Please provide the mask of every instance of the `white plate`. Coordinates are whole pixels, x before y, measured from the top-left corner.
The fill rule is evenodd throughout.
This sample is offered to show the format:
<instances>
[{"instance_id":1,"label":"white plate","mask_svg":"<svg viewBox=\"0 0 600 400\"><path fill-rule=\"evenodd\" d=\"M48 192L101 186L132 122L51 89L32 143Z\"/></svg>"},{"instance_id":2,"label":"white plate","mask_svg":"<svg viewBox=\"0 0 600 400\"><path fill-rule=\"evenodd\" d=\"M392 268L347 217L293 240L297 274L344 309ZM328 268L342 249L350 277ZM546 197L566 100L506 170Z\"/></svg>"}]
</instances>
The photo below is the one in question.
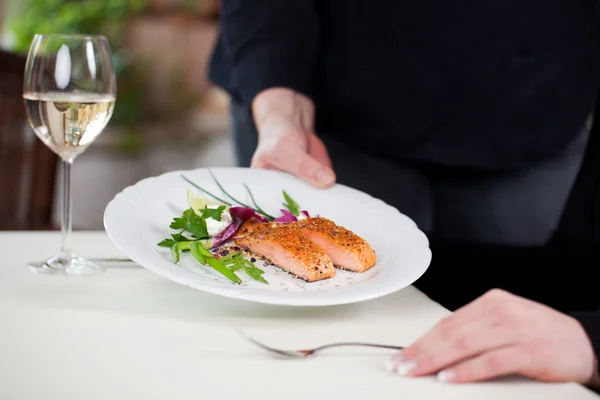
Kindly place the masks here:
<instances>
[{"instance_id":1,"label":"white plate","mask_svg":"<svg viewBox=\"0 0 600 400\"><path fill-rule=\"evenodd\" d=\"M112 241L132 260L156 274L186 286L223 296L262 303L301 306L318 306L353 303L376 298L398 291L412 284L425 272L431 260L429 242L413 221L394 208L366 194L342 185L325 190L316 189L287 174L272 171L236 168L217 168L212 171L228 192L244 203L250 204L249 197L243 186L244 182L250 187L259 205L267 212L278 215L283 199L281 190L286 190L301 206L312 214L328 218L360 235L372 245L378 256L377 266L362 274L338 270L336 276L330 279L309 284L274 267L264 266L265 277L269 285L253 281L243 273L238 272L245 285L235 285L210 268L199 265L189 254L182 254L179 264L173 264L168 249L158 247L157 243L172 233L169 227L172 218L178 216L187 208L186 193L191 186L183 180L182 174L219 197L221 193L209 174L208 170L178 171L143 180L119 193L107 206L104 216L104 225Z\"/></svg>"}]
</instances>

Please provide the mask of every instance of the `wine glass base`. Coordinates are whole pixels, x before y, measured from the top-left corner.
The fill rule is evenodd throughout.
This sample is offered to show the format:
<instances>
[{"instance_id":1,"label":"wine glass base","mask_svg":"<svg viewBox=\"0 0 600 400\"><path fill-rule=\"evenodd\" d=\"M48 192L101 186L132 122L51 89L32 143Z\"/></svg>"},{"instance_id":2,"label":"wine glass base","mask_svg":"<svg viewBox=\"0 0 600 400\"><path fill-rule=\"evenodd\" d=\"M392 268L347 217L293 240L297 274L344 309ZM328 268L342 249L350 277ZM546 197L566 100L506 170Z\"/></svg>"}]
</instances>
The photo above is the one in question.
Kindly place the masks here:
<instances>
[{"instance_id":1,"label":"wine glass base","mask_svg":"<svg viewBox=\"0 0 600 400\"><path fill-rule=\"evenodd\" d=\"M45 261L32 263L28 264L30 271L37 274L56 275L85 276L95 275L104 272L105 268L97 264L83 258L72 255L59 254Z\"/></svg>"}]
</instances>

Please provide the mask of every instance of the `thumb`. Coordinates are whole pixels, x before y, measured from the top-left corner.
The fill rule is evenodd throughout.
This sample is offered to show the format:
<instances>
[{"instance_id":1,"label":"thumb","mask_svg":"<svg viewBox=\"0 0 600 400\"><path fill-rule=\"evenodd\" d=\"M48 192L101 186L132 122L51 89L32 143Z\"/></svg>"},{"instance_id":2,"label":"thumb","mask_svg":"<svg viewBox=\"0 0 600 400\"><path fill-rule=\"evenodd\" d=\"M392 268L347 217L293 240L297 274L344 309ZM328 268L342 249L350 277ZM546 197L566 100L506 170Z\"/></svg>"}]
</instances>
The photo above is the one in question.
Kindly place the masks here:
<instances>
[{"instance_id":1,"label":"thumb","mask_svg":"<svg viewBox=\"0 0 600 400\"><path fill-rule=\"evenodd\" d=\"M327 148L321 139L316 135L316 134L312 133L308 135L308 142L309 154L315 159L324 165L331 169L332 169L332 162L329 155Z\"/></svg>"},{"instance_id":2,"label":"thumb","mask_svg":"<svg viewBox=\"0 0 600 400\"><path fill-rule=\"evenodd\" d=\"M310 155L300 146L290 145L280 148L274 158L272 153L268 159L268 164L276 169L290 173L312 185L321 188L326 188L331 186L335 183L336 177L333 171L327 166L318 161Z\"/></svg>"},{"instance_id":3,"label":"thumb","mask_svg":"<svg viewBox=\"0 0 600 400\"><path fill-rule=\"evenodd\" d=\"M326 188L330 187L335 183L336 179L335 173L327 166L318 161L310 155L303 151L299 151L292 162L289 163L290 172L308 183L320 188Z\"/></svg>"}]
</instances>

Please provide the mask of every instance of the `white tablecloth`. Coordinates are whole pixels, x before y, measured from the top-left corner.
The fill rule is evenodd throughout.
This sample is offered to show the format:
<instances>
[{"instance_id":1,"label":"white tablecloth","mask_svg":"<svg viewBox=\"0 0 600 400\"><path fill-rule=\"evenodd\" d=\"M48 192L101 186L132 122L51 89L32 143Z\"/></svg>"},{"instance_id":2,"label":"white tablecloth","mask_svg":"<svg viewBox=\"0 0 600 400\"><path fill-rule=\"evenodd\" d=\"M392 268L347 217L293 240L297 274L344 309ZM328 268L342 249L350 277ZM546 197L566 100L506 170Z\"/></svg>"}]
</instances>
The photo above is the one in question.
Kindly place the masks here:
<instances>
[{"instance_id":1,"label":"white tablecloth","mask_svg":"<svg viewBox=\"0 0 600 400\"><path fill-rule=\"evenodd\" d=\"M354 340L408 344L449 313L413 287L387 297L355 305L317 308L289 308L248 303L207 294L165 280L138 266L114 266L102 275L86 278L33 275L25 266L28 261L42 259L59 248L60 235L56 233L0 233L0 400L171 399L175 400L237 398L261 399L354 398L385 399L545 399L599 399L595 394L576 384L544 384L516 378L474 385L439 384L434 378L411 379L395 376L383 369L383 360L394 353L386 350L336 349L306 360L278 360L240 338L231 328L236 326L269 343L288 348L300 348L340 340ZM74 246L79 254L89 257L123 256L102 232L79 232L74 235Z\"/></svg>"}]
</instances>

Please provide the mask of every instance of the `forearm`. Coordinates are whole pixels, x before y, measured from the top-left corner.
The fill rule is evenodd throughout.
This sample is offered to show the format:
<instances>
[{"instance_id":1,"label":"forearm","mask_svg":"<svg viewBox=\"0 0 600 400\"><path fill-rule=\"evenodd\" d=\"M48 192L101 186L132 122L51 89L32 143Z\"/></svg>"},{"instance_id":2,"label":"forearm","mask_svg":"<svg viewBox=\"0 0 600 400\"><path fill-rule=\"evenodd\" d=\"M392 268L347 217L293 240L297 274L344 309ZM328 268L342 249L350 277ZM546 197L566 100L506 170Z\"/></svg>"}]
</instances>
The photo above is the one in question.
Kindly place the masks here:
<instances>
[{"instance_id":1,"label":"forearm","mask_svg":"<svg viewBox=\"0 0 600 400\"><path fill-rule=\"evenodd\" d=\"M311 94L311 81L315 71L318 47L318 19L313 0L222 0L221 35L232 70L233 83L239 92L242 102L249 106L256 95L266 89L276 87L286 87L305 94Z\"/></svg>"},{"instance_id":2,"label":"forearm","mask_svg":"<svg viewBox=\"0 0 600 400\"><path fill-rule=\"evenodd\" d=\"M252 111L255 123L259 132L263 132L263 126L272 122L273 119L284 118L290 123L296 126L304 128L308 131L312 131L314 122L314 103L310 98L288 88L275 87L264 90L254 97L252 104Z\"/></svg>"}]
</instances>

